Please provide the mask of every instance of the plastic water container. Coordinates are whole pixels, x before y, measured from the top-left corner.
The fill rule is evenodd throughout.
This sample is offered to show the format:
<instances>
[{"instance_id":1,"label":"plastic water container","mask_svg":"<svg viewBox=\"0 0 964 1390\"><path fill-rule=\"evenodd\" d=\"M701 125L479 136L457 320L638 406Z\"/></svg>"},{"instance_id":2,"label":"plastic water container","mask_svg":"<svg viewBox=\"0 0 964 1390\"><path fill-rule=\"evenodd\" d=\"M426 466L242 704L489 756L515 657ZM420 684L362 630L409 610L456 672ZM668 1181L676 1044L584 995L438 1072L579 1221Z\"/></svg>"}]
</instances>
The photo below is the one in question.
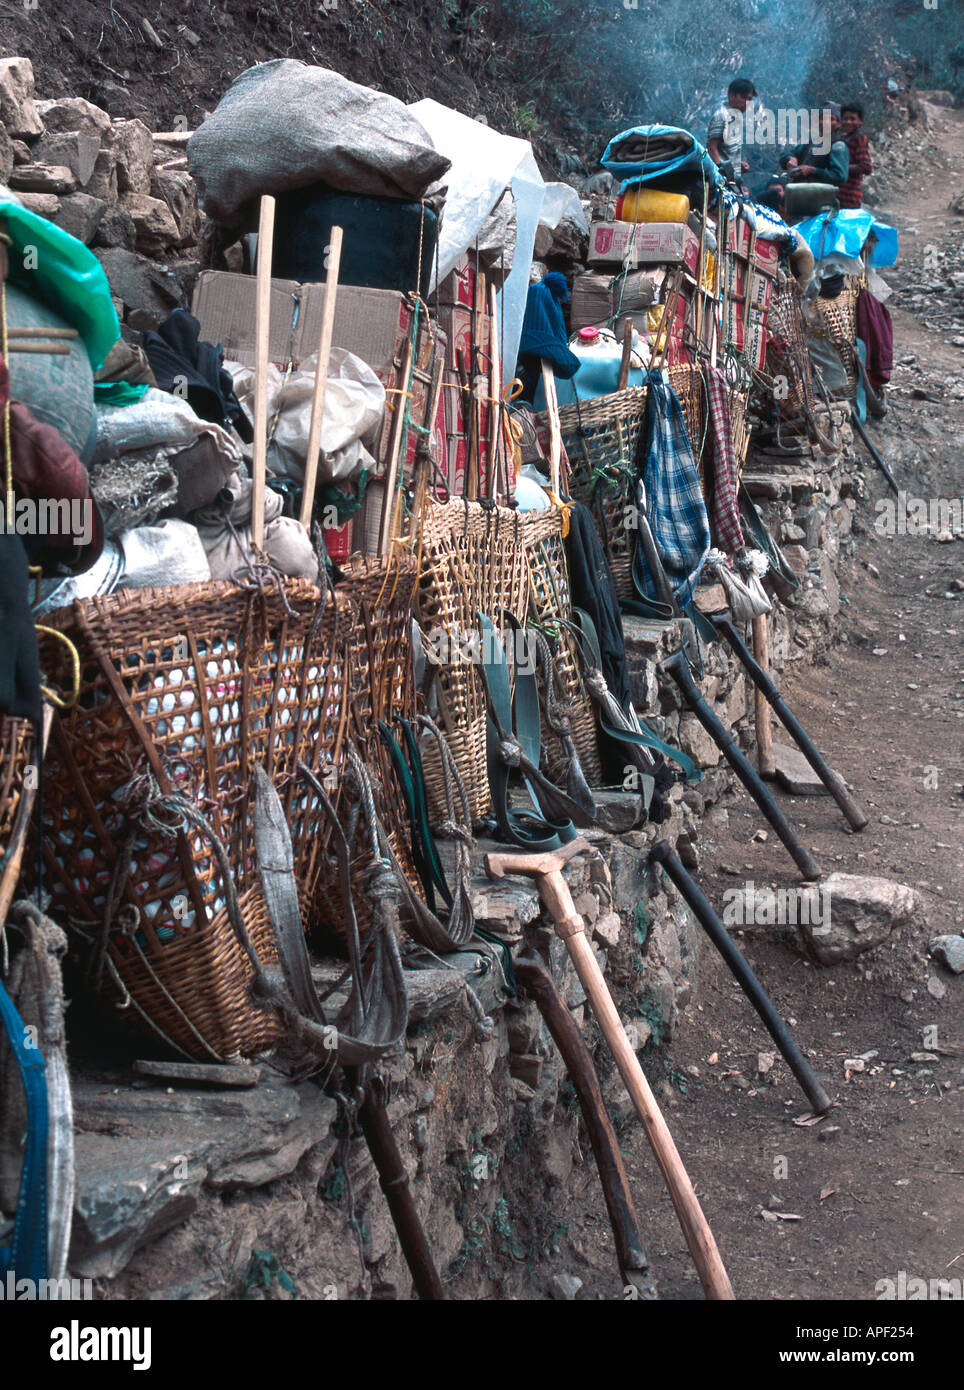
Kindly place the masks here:
<instances>
[{"instance_id":1,"label":"plastic water container","mask_svg":"<svg viewBox=\"0 0 964 1390\"><path fill-rule=\"evenodd\" d=\"M622 352L622 344L610 330L597 328L583 328L569 343L570 350L581 359L581 366L570 380L556 379L556 391L560 407L573 403L577 400L587 400L614 392L618 389ZM628 381L629 386L642 386L645 368L640 364L640 358L634 354L631 360ZM545 402L541 380L534 396L534 409L545 410Z\"/></svg>"},{"instance_id":2,"label":"plastic water container","mask_svg":"<svg viewBox=\"0 0 964 1390\"><path fill-rule=\"evenodd\" d=\"M644 185L628 188L616 201L616 220L640 223L682 223L687 221L690 210L690 199L683 194L663 191Z\"/></svg>"}]
</instances>

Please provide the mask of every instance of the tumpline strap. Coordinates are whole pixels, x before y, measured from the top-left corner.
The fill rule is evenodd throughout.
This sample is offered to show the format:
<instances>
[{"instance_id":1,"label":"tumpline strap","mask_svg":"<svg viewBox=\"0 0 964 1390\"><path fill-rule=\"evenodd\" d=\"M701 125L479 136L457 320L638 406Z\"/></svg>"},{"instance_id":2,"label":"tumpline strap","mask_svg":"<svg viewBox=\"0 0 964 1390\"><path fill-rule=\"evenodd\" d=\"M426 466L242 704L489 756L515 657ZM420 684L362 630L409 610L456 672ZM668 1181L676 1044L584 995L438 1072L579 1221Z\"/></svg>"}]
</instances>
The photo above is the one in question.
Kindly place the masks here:
<instances>
[{"instance_id":1,"label":"tumpline strap","mask_svg":"<svg viewBox=\"0 0 964 1390\"><path fill-rule=\"evenodd\" d=\"M12 1272L19 1277L37 1281L48 1278L48 1224L47 1179L48 1105L45 1063L39 1047L28 1045L26 1028L7 990L0 980L0 1015L24 1086L27 1108L27 1133L11 1245L0 1248L0 1273Z\"/></svg>"},{"instance_id":2,"label":"tumpline strap","mask_svg":"<svg viewBox=\"0 0 964 1390\"><path fill-rule=\"evenodd\" d=\"M498 835L502 842L539 852L554 849L577 837L571 818L542 809L547 796L559 806L570 801L558 788L552 788L539 772L541 738L538 689L534 669L527 673L517 664L514 718L505 648L498 630L486 615L479 613L481 644L481 669L487 697L487 767ZM518 767L537 814L512 810L508 800L511 767ZM502 615L515 633L525 630L511 614Z\"/></svg>"},{"instance_id":3,"label":"tumpline strap","mask_svg":"<svg viewBox=\"0 0 964 1390\"><path fill-rule=\"evenodd\" d=\"M687 781L697 781L701 779L701 772L684 752L669 745L649 730L642 719L636 714L639 731L615 727L601 712L597 711L602 730L616 741L652 750L677 763L683 771ZM597 632L591 618L584 610L573 607L571 629L576 637L581 656L586 662L586 650L590 655L592 664L597 670L601 670L601 655Z\"/></svg>"}]
</instances>

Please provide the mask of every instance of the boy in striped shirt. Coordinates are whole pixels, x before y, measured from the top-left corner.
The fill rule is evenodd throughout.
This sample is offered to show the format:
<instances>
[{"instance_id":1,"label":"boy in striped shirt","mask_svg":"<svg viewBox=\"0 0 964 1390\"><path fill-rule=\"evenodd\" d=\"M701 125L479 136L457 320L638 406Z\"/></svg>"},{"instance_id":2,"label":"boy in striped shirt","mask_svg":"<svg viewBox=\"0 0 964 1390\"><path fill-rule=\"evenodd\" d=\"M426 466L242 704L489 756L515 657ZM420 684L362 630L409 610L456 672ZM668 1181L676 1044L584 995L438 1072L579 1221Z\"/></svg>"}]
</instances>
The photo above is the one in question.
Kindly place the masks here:
<instances>
[{"instance_id":1,"label":"boy in striped shirt","mask_svg":"<svg viewBox=\"0 0 964 1390\"><path fill-rule=\"evenodd\" d=\"M837 196L841 208L860 209L863 202L862 179L871 173L873 168L869 152L868 139L861 131L864 115L863 107L852 103L841 108L840 135L847 145L849 153L849 171L847 180L840 186Z\"/></svg>"}]
</instances>

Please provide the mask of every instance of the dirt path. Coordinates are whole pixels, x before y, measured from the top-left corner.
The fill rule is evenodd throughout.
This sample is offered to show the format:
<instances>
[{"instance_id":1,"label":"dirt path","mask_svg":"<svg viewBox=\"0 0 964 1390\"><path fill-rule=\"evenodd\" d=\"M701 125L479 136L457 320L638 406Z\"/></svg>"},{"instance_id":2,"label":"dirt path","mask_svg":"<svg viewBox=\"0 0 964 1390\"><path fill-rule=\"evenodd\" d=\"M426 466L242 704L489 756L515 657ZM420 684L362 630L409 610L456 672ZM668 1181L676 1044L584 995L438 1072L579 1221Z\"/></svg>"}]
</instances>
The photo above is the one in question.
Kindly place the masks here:
<instances>
[{"instance_id":1,"label":"dirt path","mask_svg":"<svg viewBox=\"0 0 964 1390\"><path fill-rule=\"evenodd\" d=\"M743 949L838 1104L822 1124L794 1125L809 1108L781 1060L761 1079L756 1057L773 1046L720 961L707 950L697 1006L689 1008L664 1065L663 1102L740 1298L874 1300L879 1280L909 1277L964 1279L964 982L929 959L926 944L936 933L964 931L964 595L949 586L964 579L964 545L902 535L889 540L874 533L875 499L890 495L878 474L861 512L860 561L841 613L843 639L823 668L811 669L784 691L807 729L854 786L871 819L862 835L852 835L830 798L780 799L825 869L879 875L917 887L926 905L926 921L854 963L821 970L806 962L779 928L754 927L742 936ZM896 339L890 414L873 434L904 488L921 498L962 496L959 443L964 427L964 350L950 341L962 328L928 329L925 320L964 318L964 308L946 283L939 292L914 290L953 274L963 223L946 209L961 185L952 171L964 167L964 113L930 109L929 152L921 169L877 215L899 227L901 265L889 274ZM800 883L780 844L752 842L763 818L743 794L706 818L703 889L719 908L725 889L746 879L788 888ZM623 1133L634 1192L649 1194L639 1214L663 1299L699 1298L700 1290L657 1170L634 1125ZM874 1052L866 1071L846 1078L843 1059Z\"/></svg>"}]
</instances>

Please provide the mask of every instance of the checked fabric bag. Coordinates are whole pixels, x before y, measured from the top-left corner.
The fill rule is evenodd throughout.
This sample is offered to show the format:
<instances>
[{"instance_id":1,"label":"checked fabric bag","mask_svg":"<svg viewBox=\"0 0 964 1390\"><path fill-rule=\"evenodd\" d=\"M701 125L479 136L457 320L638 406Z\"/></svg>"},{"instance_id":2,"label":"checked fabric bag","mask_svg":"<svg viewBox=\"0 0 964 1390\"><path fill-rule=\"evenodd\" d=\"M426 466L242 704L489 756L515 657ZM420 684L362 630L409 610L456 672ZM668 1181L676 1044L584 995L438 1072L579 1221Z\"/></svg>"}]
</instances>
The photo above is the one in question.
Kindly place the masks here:
<instances>
[{"instance_id":1,"label":"checked fabric bag","mask_svg":"<svg viewBox=\"0 0 964 1390\"><path fill-rule=\"evenodd\" d=\"M665 384L660 372L650 372L645 380L648 388L646 415L636 466L643 479L650 527L677 604L682 608L690 601L710 546L709 523L698 473L679 400L672 387ZM659 591L638 541L634 565L637 581L650 599L658 599Z\"/></svg>"}]
</instances>

